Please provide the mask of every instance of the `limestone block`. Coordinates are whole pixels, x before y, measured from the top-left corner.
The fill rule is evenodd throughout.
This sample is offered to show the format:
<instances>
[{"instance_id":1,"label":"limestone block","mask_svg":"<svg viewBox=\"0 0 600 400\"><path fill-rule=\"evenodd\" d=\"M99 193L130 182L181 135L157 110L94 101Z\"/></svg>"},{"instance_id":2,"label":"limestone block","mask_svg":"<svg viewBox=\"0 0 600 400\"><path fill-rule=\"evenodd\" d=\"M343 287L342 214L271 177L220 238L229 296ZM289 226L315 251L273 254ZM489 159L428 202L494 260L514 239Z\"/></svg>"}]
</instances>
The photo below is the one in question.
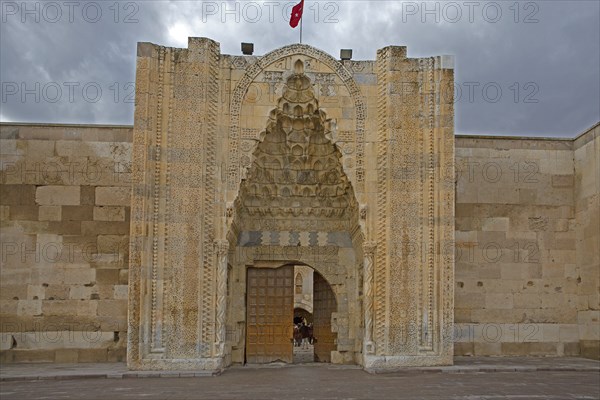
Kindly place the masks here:
<instances>
[{"instance_id":1,"label":"limestone block","mask_svg":"<svg viewBox=\"0 0 600 400\"><path fill-rule=\"evenodd\" d=\"M84 267L66 268L64 274L64 284L92 284L95 280L95 269L91 268L88 266L82 266Z\"/></svg>"},{"instance_id":2,"label":"limestone block","mask_svg":"<svg viewBox=\"0 0 600 400\"><path fill-rule=\"evenodd\" d=\"M28 160L39 160L43 161L48 157L53 157L55 149L55 141L49 140L28 140L22 142L26 143L26 154Z\"/></svg>"},{"instance_id":3,"label":"limestone block","mask_svg":"<svg viewBox=\"0 0 600 400\"><path fill-rule=\"evenodd\" d=\"M90 298L98 300L112 300L114 295L113 285L102 284L98 284L94 286L94 288L93 292Z\"/></svg>"},{"instance_id":4,"label":"limestone block","mask_svg":"<svg viewBox=\"0 0 600 400\"><path fill-rule=\"evenodd\" d=\"M455 292L455 307L460 308L472 308L476 307L481 304L485 301L485 295L480 293L463 293Z\"/></svg>"},{"instance_id":5,"label":"limestone block","mask_svg":"<svg viewBox=\"0 0 600 400\"><path fill-rule=\"evenodd\" d=\"M27 285L27 299L29 300L33 300L44 299L45 297L45 287L41 285Z\"/></svg>"},{"instance_id":6,"label":"limestone block","mask_svg":"<svg viewBox=\"0 0 600 400\"><path fill-rule=\"evenodd\" d=\"M39 206L39 221L60 221L62 217L62 207L57 205L53 206Z\"/></svg>"},{"instance_id":7,"label":"limestone block","mask_svg":"<svg viewBox=\"0 0 600 400\"><path fill-rule=\"evenodd\" d=\"M558 263L545 263L543 264L542 265L542 274L543 278L561 278L565 275L564 268L564 264Z\"/></svg>"},{"instance_id":8,"label":"limestone block","mask_svg":"<svg viewBox=\"0 0 600 400\"><path fill-rule=\"evenodd\" d=\"M107 358L107 362L122 362L126 361L127 351L128 350L124 347L122 348L114 349L110 348L108 349Z\"/></svg>"},{"instance_id":9,"label":"limestone block","mask_svg":"<svg viewBox=\"0 0 600 400\"><path fill-rule=\"evenodd\" d=\"M75 300L89 300L92 292L92 287L85 286L81 285L70 285L70 287L69 298Z\"/></svg>"},{"instance_id":10,"label":"limestone block","mask_svg":"<svg viewBox=\"0 0 600 400\"><path fill-rule=\"evenodd\" d=\"M16 343L16 340L11 332L4 332L0 333L0 351L4 351L13 348Z\"/></svg>"},{"instance_id":11,"label":"limestone block","mask_svg":"<svg viewBox=\"0 0 600 400\"><path fill-rule=\"evenodd\" d=\"M36 187L33 185L19 185L2 184L2 190L0 190L0 204L7 206L12 205L36 205Z\"/></svg>"},{"instance_id":12,"label":"limestone block","mask_svg":"<svg viewBox=\"0 0 600 400\"><path fill-rule=\"evenodd\" d=\"M2 146L1 147L0 154L5 155L24 155L25 153L26 142L18 140L10 139L2 139L1 142Z\"/></svg>"},{"instance_id":13,"label":"limestone block","mask_svg":"<svg viewBox=\"0 0 600 400\"><path fill-rule=\"evenodd\" d=\"M55 362L55 350L39 350L35 351L19 350L16 349L11 351L13 354L12 362L21 363L38 363L42 362L46 363L50 362Z\"/></svg>"},{"instance_id":14,"label":"limestone block","mask_svg":"<svg viewBox=\"0 0 600 400\"><path fill-rule=\"evenodd\" d=\"M579 342L568 342L566 343L562 343L563 345L563 352L564 356L580 356L581 353L580 344Z\"/></svg>"},{"instance_id":15,"label":"limestone block","mask_svg":"<svg viewBox=\"0 0 600 400\"><path fill-rule=\"evenodd\" d=\"M74 300L44 300L42 303L42 308L44 315L50 316L54 315L63 316L68 315L72 315L76 309L78 301Z\"/></svg>"},{"instance_id":16,"label":"limestone block","mask_svg":"<svg viewBox=\"0 0 600 400\"><path fill-rule=\"evenodd\" d=\"M482 230L485 231L504 231L502 232L508 231L509 225L509 219L505 217L495 217L493 218L484 218L482 224Z\"/></svg>"},{"instance_id":17,"label":"limestone block","mask_svg":"<svg viewBox=\"0 0 600 400\"><path fill-rule=\"evenodd\" d=\"M79 300L76 305L76 315L79 316L92 317L96 315L97 314L97 310L98 302L94 300L87 301L83 301Z\"/></svg>"},{"instance_id":18,"label":"limestone block","mask_svg":"<svg viewBox=\"0 0 600 400\"><path fill-rule=\"evenodd\" d=\"M99 253L101 254L96 254L92 263L95 268L112 268L117 269L125 267L127 262L127 255L123 253L116 253L112 252L107 254Z\"/></svg>"},{"instance_id":19,"label":"limestone block","mask_svg":"<svg viewBox=\"0 0 600 400\"><path fill-rule=\"evenodd\" d=\"M543 324L541 325L542 333L542 338L544 342L559 342L560 340L560 324Z\"/></svg>"},{"instance_id":20,"label":"limestone block","mask_svg":"<svg viewBox=\"0 0 600 400\"><path fill-rule=\"evenodd\" d=\"M55 358L55 362L58 363L76 363L79 361L78 358L78 353L79 353L77 349L57 349L56 351Z\"/></svg>"},{"instance_id":21,"label":"limestone block","mask_svg":"<svg viewBox=\"0 0 600 400\"><path fill-rule=\"evenodd\" d=\"M113 254L118 260L118 255L127 253L128 249L129 241L129 237L126 235L98 235L97 243L98 251L104 254Z\"/></svg>"},{"instance_id":22,"label":"limestone block","mask_svg":"<svg viewBox=\"0 0 600 400\"><path fill-rule=\"evenodd\" d=\"M96 205L101 206L130 206L130 187L117 187L111 186L109 187L96 187Z\"/></svg>"},{"instance_id":23,"label":"limestone block","mask_svg":"<svg viewBox=\"0 0 600 400\"><path fill-rule=\"evenodd\" d=\"M526 356L529 350L527 344L514 342L507 342L501 344L501 355L509 355Z\"/></svg>"},{"instance_id":24,"label":"limestone block","mask_svg":"<svg viewBox=\"0 0 600 400\"><path fill-rule=\"evenodd\" d=\"M578 325L574 324L561 324L559 328L559 342L579 342L579 329Z\"/></svg>"},{"instance_id":25,"label":"limestone block","mask_svg":"<svg viewBox=\"0 0 600 400\"><path fill-rule=\"evenodd\" d=\"M9 219L10 207L6 205L0 205L0 221L8 221Z\"/></svg>"},{"instance_id":26,"label":"limestone block","mask_svg":"<svg viewBox=\"0 0 600 400\"><path fill-rule=\"evenodd\" d=\"M492 356L499 355L503 353L502 346L503 344L499 342L498 343L480 342L474 342L474 354L477 356Z\"/></svg>"},{"instance_id":27,"label":"limestone block","mask_svg":"<svg viewBox=\"0 0 600 400\"><path fill-rule=\"evenodd\" d=\"M579 326L579 334L580 340L600 340L600 310L589 310L587 311L579 311L577 314L577 319Z\"/></svg>"},{"instance_id":28,"label":"limestone block","mask_svg":"<svg viewBox=\"0 0 600 400\"><path fill-rule=\"evenodd\" d=\"M454 342L454 355L457 356L473 356L474 354L474 343L470 342L462 343L458 342Z\"/></svg>"},{"instance_id":29,"label":"limestone block","mask_svg":"<svg viewBox=\"0 0 600 400\"><path fill-rule=\"evenodd\" d=\"M527 343L527 347L528 355L533 356L559 355L558 349L560 344L553 342L555 343L545 342L536 342L534 343Z\"/></svg>"},{"instance_id":30,"label":"limestone block","mask_svg":"<svg viewBox=\"0 0 600 400\"><path fill-rule=\"evenodd\" d=\"M566 159L541 159L538 164L540 173L545 174L554 174L558 175L562 174L567 171L573 171L573 164L572 160Z\"/></svg>"},{"instance_id":31,"label":"limestone block","mask_svg":"<svg viewBox=\"0 0 600 400\"><path fill-rule=\"evenodd\" d=\"M97 311L99 316L114 316L127 315L127 300L98 300L98 307Z\"/></svg>"},{"instance_id":32,"label":"limestone block","mask_svg":"<svg viewBox=\"0 0 600 400\"><path fill-rule=\"evenodd\" d=\"M112 288L114 293L113 298L116 300L127 300L128 296L128 286L126 285L116 285Z\"/></svg>"},{"instance_id":33,"label":"limestone block","mask_svg":"<svg viewBox=\"0 0 600 400\"><path fill-rule=\"evenodd\" d=\"M30 282L36 284L48 285L57 284L64 284L64 276L65 272L64 268L60 268L59 266L51 265L52 266L31 269L31 278Z\"/></svg>"},{"instance_id":34,"label":"limestone block","mask_svg":"<svg viewBox=\"0 0 600 400\"><path fill-rule=\"evenodd\" d=\"M587 358L598 360L600 360L600 341L596 340L581 340L579 343L581 356Z\"/></svg>"},{"instance_id":35,"label":"limestone block","mask_svg":"<svg viewBox=\"0 0 600 400\"><path fill-rule=\"evenodd\" d=\"M42 205L80 205L80 186L41 186L37 188L35 198L36 203Z\"/></svg>"},{"instance_id":36,"label":"limestone block","mask_svg":"<svg viewBox=\"0 0 600 400\"><path fill-rule=\"evenodd\" d=\"M1 301L0 299L0 314L5 315L17 315L17 301L11 300L6 300L2 299Z\"/></svg>"},{"instance_id":37,"label":"limestone block","mask_svg":"<svg viewBox=\"0 0 600 400\"><path fill-rule=\"evenodd\" d=\"M62 221L91 221L93 218L93 207L88 205L81 206L62 206Z\"/></svg>"},{"instance_id":38,"label":"limestone block","mask_svg":"<svg viewBox=\"0 0 600 400\"><path fill-rule=\"evenodd\" d=\"M553 175L552 178L552 187L558 188L573 187L574 183L574 176L570 174L568 175Z\"/></svg>"},{"instance_id":39,"label":"limestone block","mask_svg":"<svg viewBox=\"0 0 600 400\"><path fill-rule=\"evenodd\" d=\"M525 278L527 274L527 265L519 264L501 264L501 278L504 279L516 280L518 279Z\"/></svg>"},{"instance_id":40,"label":"limestone block","mask_svg":"<svg viewBox=\"0 0 600 400\"><path fill-rule=\"evenodd\" d=\"M108 352L107 348L99 348L97 349L80 349L78 352L78 358L79 362L83 362L83 363L87 362L94 363L107 362L108 358Z\"/></svg>"},{"instance_id":41,"label":"limestone block","mask_svg":"<svg viewBox=\"0 0 600 400\"><path fill-rule=\"evenodd\" d=\"M42 329L35 332L29 332L21 334L21 340L18 347L22 349L38 350L51 349L105 349L113 343L113 332L69 330L54 331Z\"/></svg>"},{"instance_id":42,"label":"limestone block","mask_svg":"<svg viewBox=\"0 0 600 400\"><path fill-rule=\"evenodd\" d=\"M128 284L129 269L120 269L119 272L119 277L118 282L125 285Z\"/></svg>"},{"instance_id":43,"label":"limestone block","mask_svg":"<svg viewBox=\"0 0 600 400\"><path fill-rule=\"evenodd\" d=\"M107 235L125 235L129 233L129 222L113 221L81 221L81 232L84 236Z\"/></svg>"},{"instance_id":44,"label":"limestone block","mask_svg":"<svg viewBox=\"0 0 600 400\"><path fill-rule=\"evenodd\" d=\"M69 299L70 287L66 285L60 284L50 284L46 287L45 294L45 299L50 300L65 300Z\"/></svg>"},{"instance_id":45,"label":"limestone block","mask_svg":"<svg viewBox=\"0 0 600 400\"><path fill-rule=\"evenodd\" d=\"M540 296L542 299L542 308L558 308L566 306L566 301L564 293L552 293L550 294L541 294Z\"/></svg>"},{"instance_id":46,"label":"limestone block","mask_svg":"<svg viewBox=\"0 0 600 400\"><path fill-rule=\"evenodd\" d=\"M537 293L513 293L513 304L515 308L522 309L532 309L541 308L542 304L542 301L540 297Z\"/></svg>"},{"instance_id":47,"label":"limestone block","mask_svg":"<svg viewBox=\"0 0 600 400\"><path fill-rule=\"evenodd\" d=\"M12 284L12 282L7 281L3 281L2 289L0 293L0 299L4 299L7 300L12 299L14 300L25 299L27 294L27 285L23 284Z\"/></svg>"},{"instance_id":48,"label":"limestone block","mask_svg":"<svg viewBox=\"0 0 600 400\"><path fill-rule=\"evenodd\" d=\"M17 221L38 221L38 206L28 206L14 205L10 206L9 219Z\"/></svg>"},{"instance_id":49,"label":"limestone block","mask_svg":"<svg viewBox=\"0 0 600 400\"><path fill-rule=\"evenodd\" d=\"M455 326L457 323L470 322L471 322L471 309L455 308L454 311L455 321Z\"/></svg>"},{"instance_id":50,"label":"limestone block","mask_svg":"<svg viewBox=\"0 0 600 400\"><path fill-rule=\"evenodd\" d=\"M103 206L94 207L93 215L93 219L97 221L125 221L125 207Z\"/></svg>"},{"instance_id":51,"label":"limestone block","mask_svg":"<svg viewBox=\"0 0 600 400\"><path fill-rule=\"evenodd\" d=\"M100 268L96 270L96 280L98 284L107 285L114 285L119 283L119 270L111 268Z\"/></svg>"},{"instance_id":52,"label":"limestone block","mask_svg":"<svg viewBox=\"0 0 600 400\"><path fill-rule=\"evenodd\" d=\"M95 203L95 194L96 186L83 185L81 186L80 203L83 205L94 205Z\"/></svg>"},{"instance_id":53,"label":"limestone block","mask_svg":"<svg viewBox=\"0 0 600 400\"><path fill-rule=\"evenodd\" d=\"M22 316L36 316L42 314L42 300L19 300L17 303L17 315Z\"/></svg>"}]
</instances>

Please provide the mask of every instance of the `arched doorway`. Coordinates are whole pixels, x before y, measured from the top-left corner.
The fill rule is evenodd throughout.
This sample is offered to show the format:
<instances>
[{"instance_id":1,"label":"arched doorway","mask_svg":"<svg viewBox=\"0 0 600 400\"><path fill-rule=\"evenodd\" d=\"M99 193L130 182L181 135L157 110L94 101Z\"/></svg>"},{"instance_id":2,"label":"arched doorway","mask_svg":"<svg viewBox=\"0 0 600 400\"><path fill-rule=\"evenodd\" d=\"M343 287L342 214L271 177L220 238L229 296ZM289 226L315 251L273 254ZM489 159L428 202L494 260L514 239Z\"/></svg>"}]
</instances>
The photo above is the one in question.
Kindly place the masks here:
<instances>
[{"instance_id":1,"label":"arched doorway","mask_svg":"<svg viewBox=\"0 0 600 400\"><path fill-rule=\"evenodd\" d=\"M310 326L314 340L310 340L310 359L304 353L301 362L331 362L331 353L337 349L337 333L332 330L332 319L337 311L338 303L333 288L320 273L314 271L313 314L303 309L294 308L294 264L288 264L275 268L263 268L251 267L247 268L245 362L252 364L262 364L274 362L282 362L291 363L295 361L294 331L295 319L300 318L298 325Z\"/></svg>"},{"instance_id":2,"label":"arched doorway","mask_svg":"<svg viewBox=\"0 0 600 400\"><path fill-rule=\"evenodd\" d=\"M344 171L341 151L329 140L336 125L319 106L309 77L304 74L302 61L297 60L293 73L288 77L277 105L271 112L261 139L252 150L246 177L242 180L237 198L231 206L228 240L236 250L232 252L232 290L228 302L227 323L231 362L291 362L293 318L294 307L288 305L291 297L304 288L303 280L288 265L309 265L315 272L314 302L320 307L313 310L314 330L318 332L315 353L319 361L341 363L356 363L361 349L361 320L362 308L359 290L362 265L362 233L358 223L358 205L352 185ZM343 348L337 345L337 336L343 343Z\"/></svg>"}]
</instances>

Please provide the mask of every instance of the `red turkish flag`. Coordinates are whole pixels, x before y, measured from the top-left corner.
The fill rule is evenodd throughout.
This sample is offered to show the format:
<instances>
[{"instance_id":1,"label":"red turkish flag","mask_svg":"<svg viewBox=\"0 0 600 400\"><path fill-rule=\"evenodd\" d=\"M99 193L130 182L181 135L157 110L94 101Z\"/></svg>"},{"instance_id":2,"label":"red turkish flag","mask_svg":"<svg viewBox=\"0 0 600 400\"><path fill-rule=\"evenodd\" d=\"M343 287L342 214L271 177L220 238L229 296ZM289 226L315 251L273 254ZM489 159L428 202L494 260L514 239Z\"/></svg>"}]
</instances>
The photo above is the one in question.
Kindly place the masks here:
<instances>
[{"instance_id":1,"label":"red turkish flag","mask_svg":"<svg viewBox=\"0 0 600 400\"><path fill-rule=\"evenodd\" d=\"M304 0L301 0L300 3L296 4L292 9L291 17L289 23L292 28L295 28L301 20L303 12Z\"/></svg>"}]
</instances>

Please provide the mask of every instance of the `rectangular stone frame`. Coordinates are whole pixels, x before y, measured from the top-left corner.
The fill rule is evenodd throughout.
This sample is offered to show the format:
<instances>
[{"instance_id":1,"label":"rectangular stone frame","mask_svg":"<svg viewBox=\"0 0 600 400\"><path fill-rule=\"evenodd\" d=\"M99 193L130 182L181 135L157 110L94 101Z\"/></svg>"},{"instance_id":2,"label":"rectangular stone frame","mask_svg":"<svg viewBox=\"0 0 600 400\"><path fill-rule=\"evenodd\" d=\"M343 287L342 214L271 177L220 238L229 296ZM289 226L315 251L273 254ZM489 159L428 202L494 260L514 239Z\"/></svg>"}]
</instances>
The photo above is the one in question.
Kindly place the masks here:
<instances>
[{"instance_id":1,"label":"rectangular stone frame","mask_svg":"<svg viewBox=\"0 0 600 400\"><path fill-rule=\"evenodd\" d=\"M215 223L217 188L216 135L219 101L219 46L214 40L190 38L189 49L175 49L144 43L138 44L133 160L133 191L132 195L128 333L128 366L133 369L153 370L180 369L221 370L221 346L216 341L223 338L221 332L216 332L215 317L217 279L223 280L216 267L218 255L222 254L222 244L215 242Z\"/></svg>"},{"instance_id":2,"label":"rectangular stone frame","mask_svg":"<svg viewBox=\"0 0 600 400\"><path fill-rule=\"evenodd\" d=\"M374 296L373 303L373 334L374 348L367 349L365 356L365 368L369 370L390 369L407 366L452 364L453 348L454 216L453 66L451 58L446 56L417 59L407 59L405 47L389 46L377 52L378 101L377 176L377 213L372 244L376 246L373 271Z\"/></svg>"}]
</instances>

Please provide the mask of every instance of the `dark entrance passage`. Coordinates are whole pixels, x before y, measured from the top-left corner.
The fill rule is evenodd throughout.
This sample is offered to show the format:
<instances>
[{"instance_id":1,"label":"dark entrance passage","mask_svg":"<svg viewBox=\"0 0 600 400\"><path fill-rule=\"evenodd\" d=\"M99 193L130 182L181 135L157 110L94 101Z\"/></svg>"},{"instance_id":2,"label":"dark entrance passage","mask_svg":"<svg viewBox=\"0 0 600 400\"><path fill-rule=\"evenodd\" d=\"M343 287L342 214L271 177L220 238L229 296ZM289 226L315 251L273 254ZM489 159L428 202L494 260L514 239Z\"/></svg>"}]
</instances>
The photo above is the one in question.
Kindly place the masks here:
<instances>
[{"instance_id":1,"label":"dark entrance passage","mask_svg":"<svg viewBox=\"0 0 600 400\"><path fill-rule=\"evenodd\" d=\"M294 324L297 324L305 320L309 323L313 323L313 314L306 310L302 308L295 308L294 311Z\"/></svg>"}]
</instances>

